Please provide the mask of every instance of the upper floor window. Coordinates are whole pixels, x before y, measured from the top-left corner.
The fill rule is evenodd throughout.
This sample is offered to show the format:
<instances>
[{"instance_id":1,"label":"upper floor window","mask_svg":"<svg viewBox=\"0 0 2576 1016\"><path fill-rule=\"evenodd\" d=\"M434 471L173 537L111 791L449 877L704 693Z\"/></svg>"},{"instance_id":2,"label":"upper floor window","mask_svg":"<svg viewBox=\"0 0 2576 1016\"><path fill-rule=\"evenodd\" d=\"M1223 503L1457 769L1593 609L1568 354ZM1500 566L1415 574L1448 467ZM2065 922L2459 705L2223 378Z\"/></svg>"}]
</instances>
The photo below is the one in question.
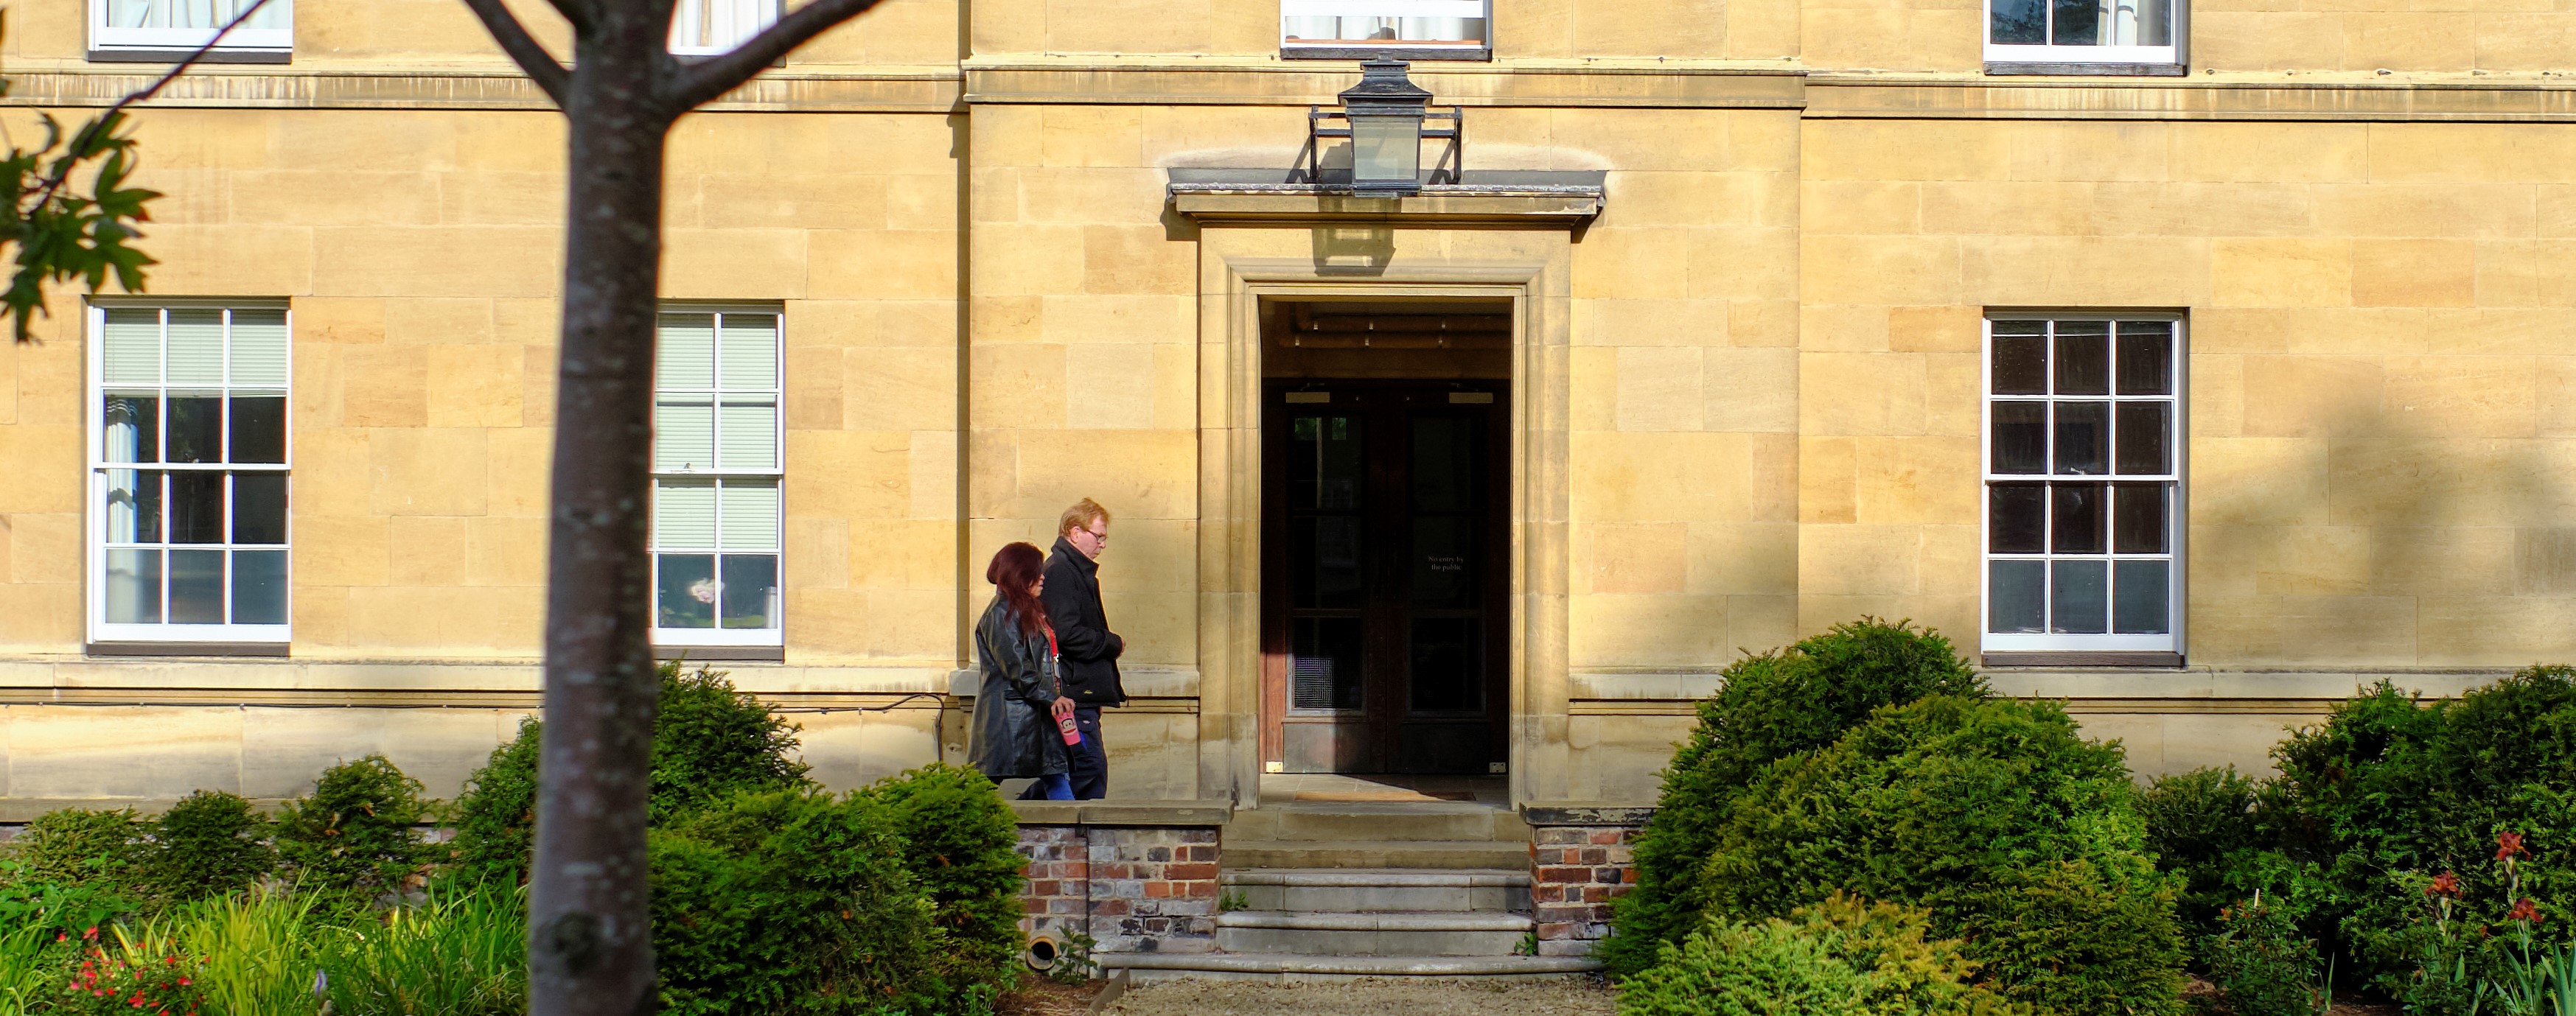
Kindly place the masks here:
<instances>
[{"instance_id":1,"label":"upper floor window","mask_svg":"<svg viewBox=\"0 0 2576 1016\"><path fill-rule=\"evenodd\" d=\"M254 0L90 0L90 55L93 60L169 60L200 49L251 6ZM283 62L292 51L293 0L271 0L222 37L210 59Z\"/></svg>"},{"instance_id":2,"label":"upper floor window","mask_svg":"<svg viewBox=\"0 0 2576 1016\"><path fill-rule=\"evenodd\" d=\"M2182 0L1989 0L1984 58L1991 73L2181 73Z\"/></svg>"},{"instance_id":3,"label":"upper floor window","mask_svg":"<svg viewBox=\"0 0 2576 1016\"><path fill-rule=\"evenodd\" d=\"M775 308L716 309L674 306L659 316L653 470L654 638L659 644L681 646L776 646L781 644L780 560L782 551L780 316Z\"/></svg>"},{"instance_id":4,"label":"upper floor window","mask_svg":"<svg viewBox=\"0 0 2576 1016\"><path fill-rule=\"evenodd\" d=\"M2147 316L1993 318L1988 321L1985 468L1985 651L2178 652L2182 580L2180 472L2180 321Z\"/></svg>"},{"instance_id":5,"label":"upper floor window","mask_svg":"<svg viewBox=\"0 0 2576 1016\"><path fill-rule=\"evenodd\" d=\"M780 0L679 0L673 12L669 51L676 55L712 55L727 52L776 22L780 13Z\"/></svg>"},{"instance_id":6,"label":"upper floor window","mask_svg":"<svg viewBox=\"0 0 2576 1016\"><path fill-rule=\"evenodd\" d=\"M1490 57L1490 0L1280 0L1284 57L1365 58L1384 55L1422 59L1482 59Z\"/></svg>"},{"instance_id":7,"label":"upper floor window","mask_svg":"<svg viewBox=\"0 0 2576 1016\"><path fill-rule=\"evenodd\" d=\"M172 642L285 643L289 634L289 542L288 317L284 306L122 306L89 308L89 627L92 642Z\"/></svg>"}]
</instances>

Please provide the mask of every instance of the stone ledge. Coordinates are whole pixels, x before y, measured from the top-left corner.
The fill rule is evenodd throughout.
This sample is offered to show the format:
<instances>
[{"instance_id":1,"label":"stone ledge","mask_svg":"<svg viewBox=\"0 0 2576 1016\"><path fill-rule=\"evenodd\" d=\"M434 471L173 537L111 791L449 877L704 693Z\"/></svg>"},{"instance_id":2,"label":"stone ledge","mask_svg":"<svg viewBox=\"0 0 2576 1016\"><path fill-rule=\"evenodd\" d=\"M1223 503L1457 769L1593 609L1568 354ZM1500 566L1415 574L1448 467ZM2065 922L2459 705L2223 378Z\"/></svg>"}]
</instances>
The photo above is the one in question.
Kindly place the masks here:
<instances>
[{"instance_id":1,"label":"stone ledge","mask_svg":"<svg viewBox=\"0 0 2576 1016\"><path fill-rule=\"evenodd\" d=\"M1029 801L1008 801L1022 826L1220 827L1231 820L1233 808L1229 802L1214 800L1103 800L1083 802Z\"/></svg>"},{"instance_id":2,"label":"stone ledge","mask_svg":"<svg viewBox=\"0 0 2576 1016\"><path fill-rule=\"evenodd\" d=\"M1171 205L1178 214L1201 223L1256 224L1309 224L1321 222L1374 222L1395 225L1503 224L1572 228L1600 215L1605 200L1600 187L1547 187L1430 185L1418 196L1406 198L1359 197L1342 188L1307 184L1244 185L1175 183L1170 186Z\"/></svg>"},{"instance_id":3,"label":"stone ledge","mask_svg":"<svg viewBox=\"0 0 2576 1016\"><path fill-rule=\"evenodd\" d=\"M1519 806L1521 817L1530 826L1571 826L1642 827L1657 809L1652 805L1603 804L1579 801L1530 801Z\"/></svg>"}]
</instances>

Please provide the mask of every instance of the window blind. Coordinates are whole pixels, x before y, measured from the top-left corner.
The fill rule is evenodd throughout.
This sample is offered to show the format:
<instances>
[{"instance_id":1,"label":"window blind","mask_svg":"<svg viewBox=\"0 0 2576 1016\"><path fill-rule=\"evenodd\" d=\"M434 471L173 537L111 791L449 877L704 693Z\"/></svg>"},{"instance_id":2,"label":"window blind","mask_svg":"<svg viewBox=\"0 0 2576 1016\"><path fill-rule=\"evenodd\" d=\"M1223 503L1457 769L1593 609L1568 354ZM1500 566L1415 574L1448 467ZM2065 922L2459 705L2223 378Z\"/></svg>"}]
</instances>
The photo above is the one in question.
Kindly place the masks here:
<instances>
[{"instance_id":1,"label":"window blind","mask_svg":"<svg viewBox=\"0 0 2576 1016\"><path fill-rule=\"evenodd\" d=\"M655 501L654 540L657 549L702 549L714 547L716 539L717 498L715 480L676 479L658 481Z\"/></svg>"},{"instance_id":2,"label":"window blind","mask_svg":"<svg viewBox=\"0 0 2576 1016\"><path fill-rule=\"evenodd\" d=\"M151 309L110 309L105 311L102 339L103 380L108 384L156 384L160 381L161 353L159 310Z\"/></svg>"},{"instance_id":3,"label":"window blind","mask_svg":"<svg viewBox=\"0 0 2576 1016\"><path fill-rule=\"evenodd\" d=\"M223 311L209 309L173 309L168 312L167 330L167 383L174 385L220 385L224 383Z\"/></svg>"},{"instance_id":4,"label":"window blind","mask_svg":"<svg viewBox=\"0 0 2576 1016\"><path fill-rule=\"evenodd\" d=\"M289 376L286 316L284 310L233 310L231 326L230 380L234 386L285 386Z\"/></svg>"},{"instance_id":5,"label":"window blind","mask_svg":"<svg viewBox=\"0 0 2576 1016\"><path fill-rule=\"evenodd\" d=\"M716 340L713 314L662 314L657 339L657 387L664 389L711 389L715 387L714 369Z\"/></svg>"},{"instance_id":6,"label":"window blind","mask_svg":"<svg viewBox=\"0 0 2576 1016\"><path fill-rule=\"evenodd\" d=\"M726 314L723 318L720 344L722 388L727 391L768 390L778 388L778 342L777 319L774 315Z\"/></svg>"},{"instance_id":7,"label":"window blind","mask_svg":"<svg viewBox=\"0 0 2576 1016\"><path fill-rule=\"evenodd\" d=\"M655 421L655 468L662 471L701 471L715 468L714 405L706 396L666 395L657 399Z\"/></svg>"},{"instance_id":8,"label":"window blind","mask_svg":"<svg viewBox=\"0 0 2576 1016\"><path fill-rule=\"evenodd\" d=\"M721 548L725 550L777 550L780 545L780 491L776 483L728 481L721 488Z\"/></svg>"}]
</instances>

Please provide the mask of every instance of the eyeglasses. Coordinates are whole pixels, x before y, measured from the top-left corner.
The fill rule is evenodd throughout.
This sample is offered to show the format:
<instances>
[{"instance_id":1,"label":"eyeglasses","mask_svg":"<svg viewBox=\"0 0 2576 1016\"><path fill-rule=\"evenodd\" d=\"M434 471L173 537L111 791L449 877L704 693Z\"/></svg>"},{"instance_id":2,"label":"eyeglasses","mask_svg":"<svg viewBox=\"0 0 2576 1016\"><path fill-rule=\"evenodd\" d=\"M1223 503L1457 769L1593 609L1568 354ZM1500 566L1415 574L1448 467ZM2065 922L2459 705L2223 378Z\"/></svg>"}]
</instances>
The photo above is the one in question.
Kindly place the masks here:
<instances>
[{"instance_id":1,"label":"eyeglasses","mask_svg":"<svg viewBox=\"0 0 2576 1016\"><path fill-rule=\"evenodd\" d=\"M1082 526L1079 530L1098 542L1105 543L1109 538L1106 528L1097 530Z\"/></svg>"}]
</instances>

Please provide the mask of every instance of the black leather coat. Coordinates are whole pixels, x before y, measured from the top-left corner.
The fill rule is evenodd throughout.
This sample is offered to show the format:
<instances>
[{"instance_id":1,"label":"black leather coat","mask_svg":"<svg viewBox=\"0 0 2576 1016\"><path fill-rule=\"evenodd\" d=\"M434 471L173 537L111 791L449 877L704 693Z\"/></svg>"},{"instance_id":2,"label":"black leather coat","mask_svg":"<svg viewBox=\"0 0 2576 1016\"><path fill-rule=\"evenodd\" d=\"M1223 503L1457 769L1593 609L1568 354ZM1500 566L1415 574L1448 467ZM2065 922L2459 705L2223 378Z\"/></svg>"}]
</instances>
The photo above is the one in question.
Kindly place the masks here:
<instances>
[{"instance_id":1,"label":"black leather coat","mask_svg":"<svg viewBox=\"0 0 2576 1016\"><path fill-rule=\"evenodd\" d=\"M1042 599L1056 632L1062 659L1065 693L1083 707L1117 706L1126 701L1117 660L1123 653L1123 640L1108 629L1100 597L1096 562L1075 549L1060 536L1045 562Z\"/></svg>"},{"instance_id":2,"label":"black leather coat","mask_svg":"<svg viewBox=\"0 0 2576 1016\"><path fill-rule=\"evenodd\" d=\"M1033 637L1023 635L1010 607L997 595L981 616L975 630L982 677L970 728L969 764L990 778L1000 780L1067 773L1066 748L1049 710L1057 696L1055 671L1044 634Z\"/></svg>"}]
</instances>

